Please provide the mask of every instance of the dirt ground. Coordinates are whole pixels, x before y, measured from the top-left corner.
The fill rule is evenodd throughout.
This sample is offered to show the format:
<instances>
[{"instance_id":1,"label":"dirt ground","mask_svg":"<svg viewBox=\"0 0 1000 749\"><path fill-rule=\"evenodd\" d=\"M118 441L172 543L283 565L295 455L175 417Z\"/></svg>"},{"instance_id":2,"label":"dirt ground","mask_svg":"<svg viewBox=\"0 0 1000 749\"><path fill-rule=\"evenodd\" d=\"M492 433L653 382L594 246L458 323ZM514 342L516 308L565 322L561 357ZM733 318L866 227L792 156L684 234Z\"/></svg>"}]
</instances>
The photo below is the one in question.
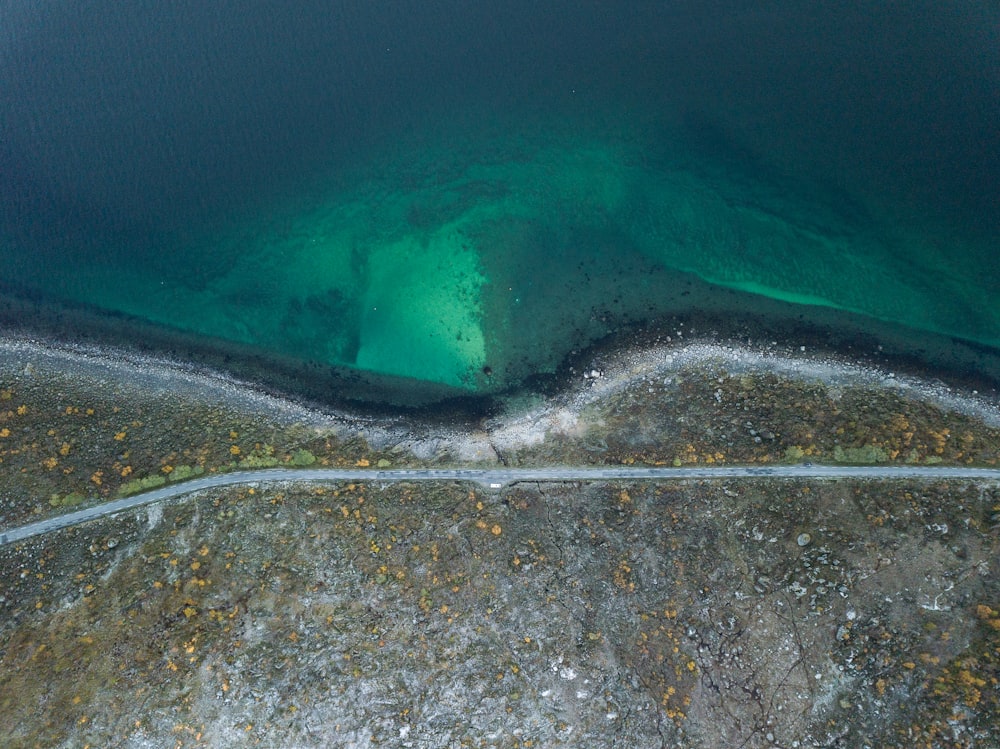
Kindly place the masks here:
<instances>
[{"instance_id":1,"label":"dirt ground","mask_svg":"<svg viewBox=\"0 0 1000 749\"><path fill-rule=\"evenodd\" d=\"M0 708L12 747L155 747L220 746L309 747L997 747L1000 742L1000 486L974 482L759 481L520 485L493 494L471 485L275 485L211 491L163 506L149 507L0 550ZM112 400L81 401L88 381L74 377L81 414L66 413L64 401L8 368L3 384L19 444L72 445L64 459L87 454L68 477L120 462L127 438L147 477L183 453L203 471L224 470L251 455L289 463L303 450L330 464L485 461L702 463L796 461L995 464L999 440L989 403L916 388L879 386L878 378L789 373L722 362L643 361L621 373L593 370L574 394L523 404L506 416L453 431L325 422L302 411L280 420L263 407L216 405L213 418L151 443L137 437L156 418L149 396L118 387L93 452L24 420L34 411L73 418L102 417ZM41 472L60 494L56 475L18 453L0 463L8 521L61 510L58 505L9 492ZM114 416L145 413L118 426Z\"/></svg>"}]
</instances>

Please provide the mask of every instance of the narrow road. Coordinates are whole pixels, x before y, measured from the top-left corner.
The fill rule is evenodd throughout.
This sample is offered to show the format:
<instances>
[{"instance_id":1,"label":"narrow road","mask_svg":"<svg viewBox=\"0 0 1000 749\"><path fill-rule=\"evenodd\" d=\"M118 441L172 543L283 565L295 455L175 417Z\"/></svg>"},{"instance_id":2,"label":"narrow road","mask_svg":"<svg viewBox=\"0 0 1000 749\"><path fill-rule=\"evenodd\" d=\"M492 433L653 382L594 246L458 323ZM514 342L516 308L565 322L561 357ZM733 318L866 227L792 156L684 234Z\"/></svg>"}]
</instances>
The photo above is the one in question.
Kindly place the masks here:
<instances>
[{"instance_id":1,"label":"narrow road","mask_svg":"<svg viewBox=\"0 0 1000 749\"><path fill-rule=\"evenodd\" d=\"M948 480L974 480L1000 482L1000 469L951 467L901 466L826 466L805 464L790 466L738 466L665 468L629 466L483 469L297 469L281 468L214 474L170 485L122 499L107 502L0 532L1 546L142 506L209 489L238 485L256 485L268 483L399 482L452 481L477 483L496 492L511 484L531 482L656 481L711 480L768 478L791 479Z\"/></svg>"}]
</instances>

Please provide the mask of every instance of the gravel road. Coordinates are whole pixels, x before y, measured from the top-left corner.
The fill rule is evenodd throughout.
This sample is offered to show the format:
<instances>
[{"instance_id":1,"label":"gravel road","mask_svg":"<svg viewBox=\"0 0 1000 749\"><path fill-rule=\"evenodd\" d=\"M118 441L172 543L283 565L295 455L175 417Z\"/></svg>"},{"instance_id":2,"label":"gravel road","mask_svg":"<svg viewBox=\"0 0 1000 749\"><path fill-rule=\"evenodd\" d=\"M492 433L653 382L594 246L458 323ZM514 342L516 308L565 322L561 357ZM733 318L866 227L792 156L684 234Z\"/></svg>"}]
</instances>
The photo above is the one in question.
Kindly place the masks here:
<instances>
[{"instance_id":1,"label":"gravel road","mask_svg":"<svg viewBox=\"0 0 1000 749\"><path fill-rule=\"evenodd\" d=\"M827 480L846 479L890 480L963 480L1000 481L1000 469L961 467L897 466L834 466L803 464L794 466L656 467L572 467L485 469L303 469L279 468L216 474L166 486L129 497L107 502L0 532L0 546L12 543L132 509L209 489L238 485L290 482L308 483L461 481L477 483L497 492L512 484L530 482L661 481L744 479L762 478Z\"/></svg>"}]
</instances>

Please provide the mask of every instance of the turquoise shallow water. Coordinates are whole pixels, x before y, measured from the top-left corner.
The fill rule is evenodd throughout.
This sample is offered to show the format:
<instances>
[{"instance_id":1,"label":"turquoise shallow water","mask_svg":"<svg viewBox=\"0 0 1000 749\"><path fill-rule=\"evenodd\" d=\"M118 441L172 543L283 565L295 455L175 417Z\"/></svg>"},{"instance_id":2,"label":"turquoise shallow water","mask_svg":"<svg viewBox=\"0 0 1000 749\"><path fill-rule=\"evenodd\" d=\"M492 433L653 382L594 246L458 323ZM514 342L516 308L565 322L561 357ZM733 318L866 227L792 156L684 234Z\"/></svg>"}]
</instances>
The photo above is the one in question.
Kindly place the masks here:
<instances>
[{"instance_id":1,"label":"turquoise shallow water","mask_svg":"<svg viewBox=\"0 0 1000 749\"><path fill-rule=\"evenodd\" d=\"M251 37L266 61L231 61L222 47L223 71L175 61L172 43L162 44L163 69L179 65L198 85L190 103L157 73L156 50L122 74L99 62L80 79L58 65L8 74L15 90L39 79L54 92L26 96L4 120L7 138L3 246L7 291L118 311L208 340L228 341L294 360L444 384L460 392L492 392L554 368L567 353L626 324L650 320L683 307L681 286L688 273L712 286L748 292L746 299L779 299L799 305L804 320L824 309L846 310L878 321L1000 349L1000 268L989 144L997 137L967 113L896 98L899 87L946 97L945 82L920 78L945 53L972 96L988 91L995 59L982 58L966 19L951 20L956 38L936 37L943 50L919 48L931 24L870 9L828 31L848 46L862 46L873 25L910 22L899 50L830 71L815 64L830 51L803 48L824 20L793 10L763 18L730 8L705 32L706 15L657 12L636 3L634 16L602 25L599 5L562 15L571 28L560 36L526 5L504 18L450 16L439 26L415 5L386 30L385 18L359 11L340 24L395 38L402 62L384 63L395 45L316 51L341 33L307 25L330 16L317 6L314 18L283 19L297 39ZM172 104L113 109L150 80L175 97ZM702 34L707 63L688 60L690 34ZM85 125L42 118L78 106ZM934 132L895 120L920 113ZM423 18L426 37L404 31L406 21ZM534 20L527 40L501 35ZM239 81L232 103L220 98L224 84ZM986 95L977 105L986 118L997 104ZM302 64L322 60L314 77L302 75ZM105 34L134 34L108 21ZM7 51L32 47L14 36ZM489 51L469 59L476 39ZM749 49L726 47L738 34Z\"/></svg>"}]
</instances>

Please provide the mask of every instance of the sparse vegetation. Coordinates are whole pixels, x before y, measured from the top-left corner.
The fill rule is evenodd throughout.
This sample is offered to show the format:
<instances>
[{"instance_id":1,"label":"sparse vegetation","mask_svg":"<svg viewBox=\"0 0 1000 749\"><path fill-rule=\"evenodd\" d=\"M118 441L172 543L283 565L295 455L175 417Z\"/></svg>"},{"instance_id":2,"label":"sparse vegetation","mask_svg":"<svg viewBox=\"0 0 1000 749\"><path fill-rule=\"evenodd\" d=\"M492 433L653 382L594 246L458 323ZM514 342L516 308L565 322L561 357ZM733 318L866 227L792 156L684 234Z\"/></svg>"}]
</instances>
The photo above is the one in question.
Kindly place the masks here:
<instances>
[{"instance_id":1,"label":"sparse vegetation","mask_svg":"<svg viewBox=\"0 0 1000 749\"><path fill-rule=\"evenodd\" d=\"M997 720L1000 671L1000 489L987 483L737 482L515 486L498 496L460 484L251 487L214 490L0 549L0 714L19 716L9 747L138 745L169 746L488 745L510 747L610 744L761 747L793 744L953 747L988 747ZM879 389L823 386L765 374L735 376L693 369L655 387L643 381L587 406L571 430L552 429L531 446L502 451L508 463L704 464L787 461L997 463L998 431L968 417ZM116 391L59 376L26 379L6 373L0 383L0 477L5 524L218 471L275 466L401 466L420 462L403 448L372 447L365 438L203 402ZM459 462L445 443L423 462Z\"/></svg>"}]
</instances>

